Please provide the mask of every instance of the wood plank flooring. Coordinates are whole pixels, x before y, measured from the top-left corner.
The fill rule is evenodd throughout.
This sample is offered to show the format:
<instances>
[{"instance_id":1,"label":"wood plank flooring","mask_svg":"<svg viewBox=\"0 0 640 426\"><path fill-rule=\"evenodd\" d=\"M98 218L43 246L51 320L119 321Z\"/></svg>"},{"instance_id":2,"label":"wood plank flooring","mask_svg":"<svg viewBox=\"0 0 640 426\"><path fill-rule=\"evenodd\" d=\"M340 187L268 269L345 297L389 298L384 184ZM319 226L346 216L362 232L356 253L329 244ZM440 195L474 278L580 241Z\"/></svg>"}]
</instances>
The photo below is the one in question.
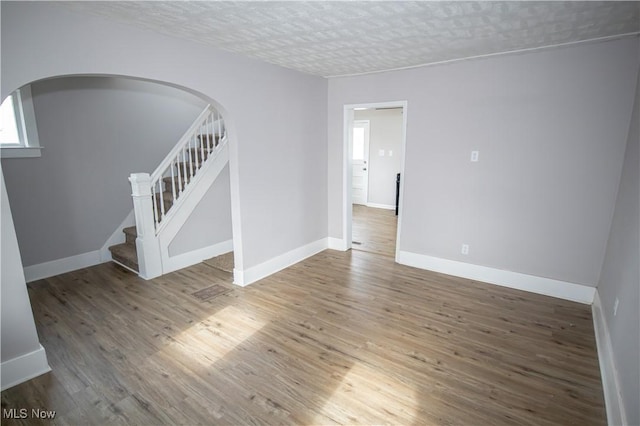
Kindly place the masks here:
<instances>
[{"instance_id":1,"label":"wood plank flooring","mask_svg":"<svg viewBox=\"0 0 640 426\"><path fill-rule=\"evenodd\" d=\"M147 282L113 264L104 264L32 283L29 292L41 341L47 352L53 372L2 392L2 408L38 408L57 411L54 424L282 424L549 425L554 424L605 425L605 413L590 310L588 306L401 266L388 257L360 251L340 252L328 250L246 288L237 287L204 303L191 294L215 284L231 287L229 274L201 264ZM3 420L3 424L38 424L36 420Z\"/></svg>"},{"instance_id":2,"label":"wood plank flooring","mask_svg":"<svg viewBox=\"0 0 640 426\"><path fill-rule=\"evenodd\" d=\"M354 204L352 218L352 231L353 249L375 253L395 258L395 254L397 227L397 217L394 210L380 209Z\"/></svg>"}]
</instances>

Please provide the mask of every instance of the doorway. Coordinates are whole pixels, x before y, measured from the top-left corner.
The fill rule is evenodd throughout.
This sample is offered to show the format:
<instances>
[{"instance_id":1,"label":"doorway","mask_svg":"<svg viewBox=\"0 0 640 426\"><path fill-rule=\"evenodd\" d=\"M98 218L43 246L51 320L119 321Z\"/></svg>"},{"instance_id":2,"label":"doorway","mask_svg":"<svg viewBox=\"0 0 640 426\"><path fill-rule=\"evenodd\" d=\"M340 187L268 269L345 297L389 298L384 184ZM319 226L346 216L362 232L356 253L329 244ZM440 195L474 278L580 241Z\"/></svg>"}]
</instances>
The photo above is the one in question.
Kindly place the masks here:
<instances>
[{"instance_id":1,"label":"doorway","mask_svg":"<svg viewBox=\"0 0 640 426\"><path fill-rule=\"evenodd\" d=\"M407 101L370 104L348 105L344 106L344 144L345 150L344 179L343 232L346 249L361 250L397 258L402 212L402 196L403 182L397 183L397 175L403 175ZM399 209L396 217L396 205Z\"/></svg>"}]
</instances>

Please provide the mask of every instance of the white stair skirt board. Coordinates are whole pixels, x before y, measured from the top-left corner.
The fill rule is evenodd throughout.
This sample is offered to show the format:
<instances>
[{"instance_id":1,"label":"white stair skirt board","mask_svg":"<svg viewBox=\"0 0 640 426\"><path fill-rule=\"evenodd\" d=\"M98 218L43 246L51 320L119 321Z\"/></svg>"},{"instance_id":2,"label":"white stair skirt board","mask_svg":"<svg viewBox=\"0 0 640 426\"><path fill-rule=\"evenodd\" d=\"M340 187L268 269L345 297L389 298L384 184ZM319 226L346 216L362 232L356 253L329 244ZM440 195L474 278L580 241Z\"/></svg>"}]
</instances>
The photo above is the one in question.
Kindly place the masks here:
<instances>
[{"instance_id":1,"label":"white stair skirt board","mask_svg":"<svg viewBox=\"0 0 640 426\"><path fill-rule=\"evenodd\" d=\"M339 238L328 237L328 248L330 249L342 251L346 251L348 248L344 240Z\"/></svg>"},{"instance_id":2,"label":"white stair skirt board","mask_svg":"<svg viewBox=\"0 0 640 426\"><path fill-rule=\"evenodd\" d=\"M328 238L324 238L285 253L260 264L244 270L239 270L234 268L234 284L244 287L290 266L316 254L328 248Z\"/></svg>"},{"instance_id":3,"label":"white stair skirt board","mask_svg":"<svg viewBox=\"0 0 640 426\"><path fill-rule=\"evenodd\" d=\"M193 265L214 257L233 251L233 240L232 239L206 247L178 255L168 257L164 263L163 261L163 272L167 273Z\"/></svg>"},{"instance_id":4,"label":"white stair skirt board","mask_svg":"<svg viewBox=\"0 0 640 426\"><path fill-rule=\"evenodd\" d=\"M229 160L229 148L227 143L222 147L213 161L207 162L198 172L189 185L190 189L183 194L172 208L173 212L170 216L163 220L162 224L157 236L160 252L160 256L163 274L198 263L204 259L198 260L192 263L187 263L192 259L197 259L197 255L190 257L185 255L178 259L171 260L169 253L169 246L179 231L227 164Z\"/></svg>"},{"instance_id":5,"label":"white stair skirt board","mask_svg":"<svg viewBox=\"0 0 640 426\"><path fill-rule=\"evenodd\" d=\"M39 349L4 362L0 365L1 387L2 391L48 372L52 370L47 361L46 353L43 347L40 345Z\"/></svg>"},{"instance_id":6,"label":"white stair skirt board","mask_svg":"<svg viewBox=\"0 0 640 426\"><path fill-rule=\"evenodd\" d=\"M106 262L101 258L101 250L96 250L90 252L38 264L29 266L24 268L24 272L26 283L58 275L80 269Z\"/></svg>"},{"instance_id":7,"label":"white stair skirt board","mask_svg":"<svg viewBox=\"0 0 640 426\"><path fill-rule=\"evenodd\" d=\"M621 396L617 371L615 364L612 346L609 331L603 311L599 295L596 289L592 310L597 349L603 388L608 425L627 425L626 414Z\"/></svg>"},{"instance_id":8,"label":"white stair skirt board","mask_svg":"<svg viewBox=\"0 0 640 426\"><path fill-rule=\"evenodd\" d=\"M583 285L509 271L424 255L403 251L398 251L397 262L409 266L460 277L511 288L559 298L586 304L592 304L596 288Z\"/></svg>"},{"instance_id":9,"label":"white stair skirt board","mask_svg":"<svg viewBox=\"0 0 640 426\"><path fill-rule=\"evenodd\" d=\"M132 209L121 223L114 231L104 244L100 250L102 262L112 261L111 251L109 251L109 247L115 245L120 244L125 242L125 235L123 229L128 227L135 226L135 217L134 210Z\"/></svg>"},{"instance_id":10,"label":"white stair skirt board","mask_svg":"<svg viewBox=\"0 0 640 426\"><path fill-rule=\"evenodd\" d=\"M396 206L394 205L390 205L374 203L367 203L366 205L367 207L383 209L391 210L395 210Z\"/></svg>"}]
</instances>

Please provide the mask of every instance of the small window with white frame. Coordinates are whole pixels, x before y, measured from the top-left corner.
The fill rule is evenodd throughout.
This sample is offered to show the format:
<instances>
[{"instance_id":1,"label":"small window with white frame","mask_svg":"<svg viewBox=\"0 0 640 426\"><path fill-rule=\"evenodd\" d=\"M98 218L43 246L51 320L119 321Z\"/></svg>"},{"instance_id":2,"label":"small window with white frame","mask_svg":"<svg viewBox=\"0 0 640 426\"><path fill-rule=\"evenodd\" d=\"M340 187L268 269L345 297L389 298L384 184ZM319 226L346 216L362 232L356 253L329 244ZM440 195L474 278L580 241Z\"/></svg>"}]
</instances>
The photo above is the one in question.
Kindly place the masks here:
<instances>
[{"instance_id":1,"label":"small window with white frame","mask_svg":"<svg viewBox=\"0 0 640 426\"><path fill-rule=\"evenodd\" d=\"M39 141L30 86L26 85L14 92L5 99L0 106L0 158L41 157L41 147Z\"/></svg>"}]
</instances>

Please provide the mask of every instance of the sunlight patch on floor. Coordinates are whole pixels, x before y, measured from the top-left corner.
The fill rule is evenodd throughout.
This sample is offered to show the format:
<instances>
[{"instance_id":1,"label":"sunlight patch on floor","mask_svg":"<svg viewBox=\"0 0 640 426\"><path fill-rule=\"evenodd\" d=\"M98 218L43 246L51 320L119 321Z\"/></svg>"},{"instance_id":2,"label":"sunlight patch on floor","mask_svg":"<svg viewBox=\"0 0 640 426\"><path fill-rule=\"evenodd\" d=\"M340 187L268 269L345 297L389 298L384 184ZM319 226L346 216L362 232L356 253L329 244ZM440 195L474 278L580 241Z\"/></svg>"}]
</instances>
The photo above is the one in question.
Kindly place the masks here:
<instances>
[{"instance_id":1,"label":"sunlight patch on floor","mask_svg":"<svg viewBox=\"0 0 640 426\"><path fill-rule=\"evenodd\" d=\"M243 311L233 306L227 306L214 314L177 335L172 343L163 349L163 353L178 356L186 356L203 366L207 367L221 359L265 326L265 323L255 318L251 313Z\"/></svg>"},{"instance_id":2,"label":"sunlight patch on floor","mask_svg":"<svg viewBox=\"0 0 640 426\"><path fill-rule=\"evenodd\" d=\"M411 424L416 418L417 404L414 387L382 371L378 371L360 363L356 363L343 378L339 385L323 406L319 416L314 420L319 421L328 418L341 424L378 424L382 423Z\"/></svg>"}]
</instances>

